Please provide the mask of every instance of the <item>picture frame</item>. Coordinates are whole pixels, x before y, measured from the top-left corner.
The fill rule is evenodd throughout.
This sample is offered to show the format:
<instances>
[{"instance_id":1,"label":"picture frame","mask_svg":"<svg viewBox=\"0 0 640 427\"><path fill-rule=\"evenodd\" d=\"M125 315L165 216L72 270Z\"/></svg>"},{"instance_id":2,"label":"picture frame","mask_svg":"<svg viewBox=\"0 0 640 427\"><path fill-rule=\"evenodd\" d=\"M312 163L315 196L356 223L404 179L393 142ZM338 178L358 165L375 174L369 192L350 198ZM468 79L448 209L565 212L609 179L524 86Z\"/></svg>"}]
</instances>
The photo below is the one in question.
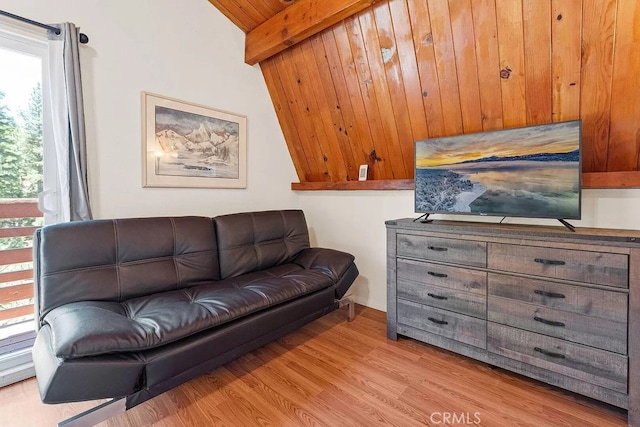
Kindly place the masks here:
<instances>
[{"instance_id":1,"label":"picture frame","mask_svg":"<svg viewBox=\"0 0 640 427\"><path fill-rule=\"evenodd\" d=\"M246 188L246 116L228 112L147 92L142 92L142 133L143 137L142 150L143 187L210 188Z\"/></svg>"}]
</instances>

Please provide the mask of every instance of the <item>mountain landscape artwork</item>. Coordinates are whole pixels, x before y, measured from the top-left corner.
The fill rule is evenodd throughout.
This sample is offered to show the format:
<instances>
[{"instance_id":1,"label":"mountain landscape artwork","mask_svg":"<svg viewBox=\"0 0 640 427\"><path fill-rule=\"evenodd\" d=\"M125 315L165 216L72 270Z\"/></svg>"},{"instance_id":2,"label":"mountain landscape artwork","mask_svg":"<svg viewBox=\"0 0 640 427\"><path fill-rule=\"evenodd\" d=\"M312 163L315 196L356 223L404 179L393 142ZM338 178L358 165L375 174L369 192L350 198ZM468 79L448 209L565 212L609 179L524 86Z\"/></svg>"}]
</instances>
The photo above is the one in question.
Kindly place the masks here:
<instances>
[{"instance_id":1,"label":"mountain landscape artwork","mask_svg":"<svg viewBox=\"0 0 640 427\"><path fill-rule=\"evenodd\" d=\"M160 106L155 106L155 134L157 145L160 149L156 156L156 174L160 176L175 176L232 179L238 179L239 173L239 123Z\"/></svg>"},{"instance_id":2,"label":"mountain landscape artwork","mask_svg":"<svg viewBox=\"0 0 640 427\"><path fill-rule=\"evenodd\" d=\"M142 92L143 134L142 140L143 158L143 187L200 188L247 188L247 117L242 115L147 92Z\"/></svg>"},{"instance_id":3,"label":"mountain landscape artwork","mask_svg":"<svg viewBox=\"0 0 640 427\"><path fill-rule=\"evenodd\" d=\"M488 215L544 217L551 218L579 218L581 172L580 163L580 121L572 121L552 124L423 140L415 142L415 202L416 212L469 213Z\"/></svg>"}]
</instances>

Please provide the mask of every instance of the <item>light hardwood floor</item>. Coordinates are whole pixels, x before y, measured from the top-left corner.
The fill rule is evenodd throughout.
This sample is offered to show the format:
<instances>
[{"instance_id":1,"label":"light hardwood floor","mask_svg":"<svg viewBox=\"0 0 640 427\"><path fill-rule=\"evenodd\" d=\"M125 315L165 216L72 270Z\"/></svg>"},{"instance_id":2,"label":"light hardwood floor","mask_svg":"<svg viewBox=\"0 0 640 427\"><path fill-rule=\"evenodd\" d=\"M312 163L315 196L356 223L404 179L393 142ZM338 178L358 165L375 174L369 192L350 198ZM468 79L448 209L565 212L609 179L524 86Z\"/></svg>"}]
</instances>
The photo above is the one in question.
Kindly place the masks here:
<instances>
[{"instance_id":1,"label":"light hardwood floor","mask_svg":"<svg viewBox=\"0 0 640 427\"><path fill-rule=\"evenodd\" d=\"M356 319L348 324L345 310L339 310L311 323L302 329L220 368L136 407L102 424L108 426L269 426L375 426L379 425L414 426L472 425L476 422L483 426L599 426L626 426L626 412L463 357L406 338L395 342L386 339L385 313L356 305ZM93 405L89 403L46 405L40 403L34 378L0 389L0 426L50 426Z\"/></svg>"}]
</instances>

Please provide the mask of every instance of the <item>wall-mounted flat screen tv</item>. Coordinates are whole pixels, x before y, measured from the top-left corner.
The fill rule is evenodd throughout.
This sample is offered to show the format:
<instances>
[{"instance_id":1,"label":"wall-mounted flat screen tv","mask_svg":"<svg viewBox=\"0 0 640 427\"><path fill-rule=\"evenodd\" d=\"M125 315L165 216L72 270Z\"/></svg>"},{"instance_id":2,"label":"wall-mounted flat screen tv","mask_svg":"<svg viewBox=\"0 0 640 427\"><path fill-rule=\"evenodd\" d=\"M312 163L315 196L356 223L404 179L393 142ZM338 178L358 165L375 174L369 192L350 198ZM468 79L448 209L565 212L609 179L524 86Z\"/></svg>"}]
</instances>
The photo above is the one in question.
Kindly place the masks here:
<instances>
[{"instance_id":1,"label":"wall-mounted flat screen tv","mask_svg":"<svg viewBox=\"0 0 640 427\"><path fill-rule=\"evenodd\" d=\"M415 212L422 213L470 214L481 215L568 219L581 219L581 122L577 120L565 122L421 140L415 143Z\"/></svg>"}]
</instances>

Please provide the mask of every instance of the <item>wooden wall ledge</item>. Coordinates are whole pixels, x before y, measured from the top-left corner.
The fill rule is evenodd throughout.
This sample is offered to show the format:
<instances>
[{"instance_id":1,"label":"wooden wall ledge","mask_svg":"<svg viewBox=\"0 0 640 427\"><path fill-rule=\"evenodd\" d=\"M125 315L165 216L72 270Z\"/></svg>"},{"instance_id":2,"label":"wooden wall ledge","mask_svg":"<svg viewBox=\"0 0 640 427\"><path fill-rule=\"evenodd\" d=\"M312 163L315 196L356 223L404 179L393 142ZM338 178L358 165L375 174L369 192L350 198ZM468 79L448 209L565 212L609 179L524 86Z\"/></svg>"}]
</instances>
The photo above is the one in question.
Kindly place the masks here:
<instances>
[{"instance_id":1,"label":"wooden wall ledge","mask_svg":"<svg viewBox=\"0 0 640 427\"><path fill-rule=\"evenodd\" d=\"M341 190L414 190L414 183L413 179L405 179L403 180L378 180L356 181L330 182L300 182L291 184L291 189L297 191Z\"/></svg>"},{"instance_id":2,"label":"wooden wall ledge","mask_svg":"<svg viewBox=\"0 0 640 427\"><path fill-rule=\"evenodd\" d=\"M414 181L411 179L399 179L397 180L377 180L357 181L335 182L299 182L291 184L291 189L295 191L347 190L414 190ZM624 172L611 172L583 173L583 177L582 188L586 189L593 188L640 188L640 171L626 171Z\"/></svg>"},{"instance_id":3,"label":"wooden wall ledge","mask_svg":"<svg viewBox=\"0 0 640 427\"><path fill-rule=\"evenodd\" d=\"M640 171L622 171L620 172L600 172L582 173L582 188L640 188Z\"/></svg>"}]
</instances>

